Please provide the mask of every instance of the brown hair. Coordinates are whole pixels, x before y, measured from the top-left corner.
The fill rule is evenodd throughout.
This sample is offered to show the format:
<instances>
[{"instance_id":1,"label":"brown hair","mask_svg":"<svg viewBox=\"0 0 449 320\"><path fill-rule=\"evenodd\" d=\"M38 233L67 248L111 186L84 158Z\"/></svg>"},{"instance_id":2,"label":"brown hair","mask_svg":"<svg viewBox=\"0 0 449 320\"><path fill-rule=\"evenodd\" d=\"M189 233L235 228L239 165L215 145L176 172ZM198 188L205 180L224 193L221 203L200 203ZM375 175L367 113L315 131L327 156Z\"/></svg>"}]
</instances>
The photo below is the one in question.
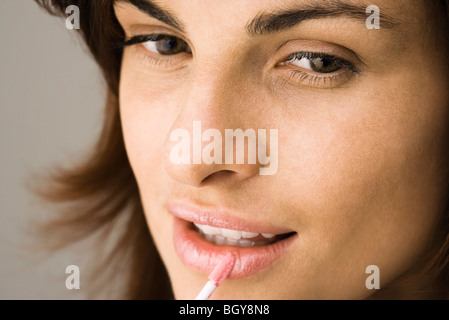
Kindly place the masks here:
<instances>
[{"instance_id":1,"label":"brown hair","mask_svg":"<svg viewBox=\"0 0 449 320\"><path fill-rule=\"evenodd\" d=\"M118 91L122 50L114 45L123 40L124 33L115 17L112 0L34 0L53 15L66 16L65 11L68 5L77 5L80 10L80 33L91 54L100 67L107 84L107 97L104 122L101 134L92 152L80 165L73 168L55 170L50 176L50 183L38 191L43 197L52 201L70 204L69 209L45 227L46 234L60 234L64 237L55 237L57 248L84 238L99 231L107 234L118 229L122 231L116 241L114 248L98 266L102 267L107 265L111 273L114 267L126 261L129 267L129 280L123 298L134 299L166 299L173 298L168 276L150 234L144 215L137 184L126 154L123 138L118 103ZM442 230L436 237L435 245L413 278L406 278L395 282L399 287L408 286L410 282L423 283L422 289L429 283L439 283L434 289L434 298L448 298L449 278L449 213L441 222ZM445 19L449 16L449 0L440 0L439 5L444 7L443 12L447 12ZM124 228L122 219L126 221Z\"/></svg>"},{"instance_id":2,"label":"brown hair","mask_svg":"<svg viewBox=\"0 0 449 320\"><path fill-rule=\"evenodd\" d=\"M74 242L102 230L105 235L119 229L123 229L116 241L115 247L99 265L97 272L93 272L93 278L105 273L104 266L108 266L108 273L118 272L113 268L125 262L129 267L129 280L122 298L137 299L163 299L172 298L171 288L168 277L150 234L145 219L136 181L126 154L123 138L118 105L118 90L122 52L114 45L123 40L124 34L114 15L112 0L35 0L49 12L56 15L65 15L66 6L77 5L80 10L80 32L90 52L102 70L107 86L107 98L102 132L91 154L79 165L70 169L57 168L50 175L50 184L38 190L39 194L44 198L52 201L70 204L65 213L44 227L45 235L53 235L51 244L58 248ZM126 225L120 228L124 218Z\"/></svg>"}]
</instances>

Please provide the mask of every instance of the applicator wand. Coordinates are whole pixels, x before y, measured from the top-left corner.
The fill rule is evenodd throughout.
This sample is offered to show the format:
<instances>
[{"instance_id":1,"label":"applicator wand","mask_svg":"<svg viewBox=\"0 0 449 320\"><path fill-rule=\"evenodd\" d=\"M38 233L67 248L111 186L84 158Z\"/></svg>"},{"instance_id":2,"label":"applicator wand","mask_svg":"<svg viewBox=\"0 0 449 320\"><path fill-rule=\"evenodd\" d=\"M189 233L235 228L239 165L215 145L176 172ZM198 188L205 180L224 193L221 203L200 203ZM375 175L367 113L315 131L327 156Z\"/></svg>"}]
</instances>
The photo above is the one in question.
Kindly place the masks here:
<instances>
[{"instance_id":1,"label":"applicator wand","mask_svg":"<svg viewBox=\"0 0 449 320\"><path fill-rule=\"evenodd\" d=\"M229 253L217 264L211 273L208 278L209 280L194 300L207 300L217 287L221 285L224 280L228 277L234 267L235 263L235 257Z\"/></svg>"}]
</instances>

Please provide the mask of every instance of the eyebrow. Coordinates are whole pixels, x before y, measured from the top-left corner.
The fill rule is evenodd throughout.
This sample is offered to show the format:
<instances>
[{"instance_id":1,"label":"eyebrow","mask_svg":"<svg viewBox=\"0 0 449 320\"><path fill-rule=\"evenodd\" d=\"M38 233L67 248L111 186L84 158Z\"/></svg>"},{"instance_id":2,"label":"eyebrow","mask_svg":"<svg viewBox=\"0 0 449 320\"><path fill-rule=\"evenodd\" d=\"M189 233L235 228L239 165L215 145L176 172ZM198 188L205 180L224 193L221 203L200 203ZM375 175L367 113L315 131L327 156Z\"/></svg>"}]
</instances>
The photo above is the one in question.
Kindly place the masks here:
<instances>
[{"instance_id":1,"label":"eyebrow","mask_svg":"<svg viewBox=\"0 0 449 320\"><path fill-rule=\"evenodd\" d=\"M185 28L181 22L172 13L165 9L160 8L160 7L148 0L113 0L113 4L121 2L127 3L131 4L142 12L184 33Z\"/></svg>"},{"instance_id":2,"label":"eyebrow","mask_svg":"<svg viewBox=\"0 0 449 320\"><path fill-rule=\"evenodd\" d=\"M248 33L252 36L264 35L282 31L296 26L302 22L308 20L314 20L328 18L347 17L362 22L365 26L367 19L372 13L366 13L368 5L358 4L351 4L340 0L336 0L331 2L314 1L299 9L289 9L271 13L261 13L247 24L246 29ZM397 26L400 23L385 12L381 12L379 21L381 26L389 29Z\"/></svg>"},{"instance_id":3,"label":"eyebrow","mask_svg":"<svg viewBox=\"0 0 449 320\"><path fill-rule=\"evenodd\" d=\"M261 13L249 21L246 25L246 31L252 37L265 35L283 31L294 27L307 20L315 20L327 18L347 17L365 23L370 14L365 12L368 5L347 3L341 0L333 0L332 2L316 1L316 0L298 9L293 8L269 13ZM114 0L114 3L123 2L131 4L142 12L176 29L181 32L184 32L185 28L181 21L174 16L170 11L161 8L149 0ZM395 27L400 23L385 12L381 12L380 17L380 21L381 27L389 29Z\"/></svg>"}]
</instances>

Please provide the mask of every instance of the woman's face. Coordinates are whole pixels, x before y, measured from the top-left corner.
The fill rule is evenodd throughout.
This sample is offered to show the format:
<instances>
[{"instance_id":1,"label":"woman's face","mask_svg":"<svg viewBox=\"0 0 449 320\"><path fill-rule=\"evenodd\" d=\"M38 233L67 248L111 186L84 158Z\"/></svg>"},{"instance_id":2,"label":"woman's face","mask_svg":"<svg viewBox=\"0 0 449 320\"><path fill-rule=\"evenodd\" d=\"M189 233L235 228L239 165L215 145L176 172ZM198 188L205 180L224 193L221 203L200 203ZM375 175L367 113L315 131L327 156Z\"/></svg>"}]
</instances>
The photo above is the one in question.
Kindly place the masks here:
<instances>
[{"instance_id":1,"label":"woman's face","mask_svg":"<svg viewBox=\"0 0 449 320\"><path fill-rule=\"evenodd\" d=\"M138 183L147 221L152 235L170 276L176 299L193 299L207 280L208 274L226 253L232 253L237 259L230 277L211 297L222 299L364 299L377 291L366 288L367 266L374 265L379 267L381 289L415 264L425 251L442 211L444 196L448 110L448 73L445 41L437 37L437 19L426 2L374 0L380 11L380 29L367 28L364 1L344 0L336 2L302 0L264 1L255 0L233 1L187 0L121 1L115 3L115 12L129 40L123 55L120 90L120 108L127 152ZM229 134L229 130L243 129L250 137L243 148ZM205 233L200 235L192 222L196 222Z\"/></svg>"}]
</instances>

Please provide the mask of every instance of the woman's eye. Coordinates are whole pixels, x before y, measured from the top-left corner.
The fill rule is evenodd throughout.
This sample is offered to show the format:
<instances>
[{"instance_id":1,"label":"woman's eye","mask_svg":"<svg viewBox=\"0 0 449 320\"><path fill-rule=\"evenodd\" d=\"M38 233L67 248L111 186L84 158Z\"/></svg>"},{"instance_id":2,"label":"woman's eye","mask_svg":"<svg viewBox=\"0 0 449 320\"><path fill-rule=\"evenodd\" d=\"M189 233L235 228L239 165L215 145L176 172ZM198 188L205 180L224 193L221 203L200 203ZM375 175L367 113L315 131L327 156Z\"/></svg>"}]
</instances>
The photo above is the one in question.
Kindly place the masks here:
<instances>
[{"instance_id":1,"label":"woman's eye","mask_svg":"<svg viewBox=\"0 0 449 320\"><path fill-rule=\"evenodd\" d=\"M305 58L303 58L298 61L292 62L293 64L305 69L310 70L321 73L331 73L339 70L341 67L337 62L324 59L320 58L311 59Z\"/></svg>"},{"instance_id":2,"label":"woman's eye","mask_svg":"<svg viewBox=\"0 0 449 320\"><path fill-rule=\"evenodd\" d=\"M136 36L122 43L122 47L135 45L140 43L147 50L154 53L162 55L175 55L184 52L191 53L191 49L187 43L181 39L174 36L159 34L154 34L150 35L146 35Z\"/></svg>"},{"instance_id":3,"label":"woman's eye","mask_svg":"<svg viewBox=\"0 0 449 320\"><path fill-rule=\"evenodd\" d=\"M172 36L164 35L160 35L157 39L144 42L142 44L146 49L152 52L163 55L173 55L184 52L190 52L190 48L186 42L176 37Z\"/></svg>"},{"instance_id":4,"label":"woman's eye","mask_svg":"<svg viewBox=\"0 0 449 320\"><path fill-rule=\"evenodd\" d=\"M355 67L350 63L342 59L332 56L324 54L306 53L296 53L289 57L286 62L290 63L301 68L323 74L336 72L345 67L349 69L354 71Z\"/></svg>"},{"instance_id":5,"label":"woman's eye","mask_svg":"<svg viewBox=\"0 0 449 320\"><path fill-rule=\"evenodd\" d=\"M178 37L167 34L161 34L153 33L155 34L137 35L118 43L118 48L133 47L138 50L133 50L129 52L134 52L136 58L141 58L141 63L145 63L145 68L154 68L154 70L168 70L173 71L185 66L185 62L192 56L192 51L187 42Z\"/></svg>"}]
</instances>

